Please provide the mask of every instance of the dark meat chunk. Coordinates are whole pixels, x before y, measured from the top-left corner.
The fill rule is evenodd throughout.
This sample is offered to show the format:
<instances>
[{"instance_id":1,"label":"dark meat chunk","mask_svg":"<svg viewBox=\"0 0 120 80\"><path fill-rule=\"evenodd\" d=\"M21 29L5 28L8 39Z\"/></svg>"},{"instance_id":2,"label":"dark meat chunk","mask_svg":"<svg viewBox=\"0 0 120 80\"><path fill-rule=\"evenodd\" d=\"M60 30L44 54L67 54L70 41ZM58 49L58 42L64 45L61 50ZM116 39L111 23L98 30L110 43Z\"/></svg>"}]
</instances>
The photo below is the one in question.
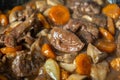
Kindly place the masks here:
<instances>
[{"instance_id":1,"label":"dark meat chunk","mask_svg":"<svg viewBox=\"0 0 120 80\"><path fill-rule=\"evenodd\" d=\"M30 76L37 75L39 69L42 65L43 64L43 60L41 58L40 53L34 53L22 51L18 52L17 51L17 56L15 58L12 63L12 70L14 74L18 77Z\"/></svg>"},{"instance_id":2,"label":"dark meat chunk","mask_svg":"<svg viewBox=\"0 0 120 80\"><path fill-rule=\"evenodd\" d=\"M98 29L94 24L87 22L85 22L85 24L81 26L81 28L77 33L78 36L83 38L85 41L85 42L90 43L91 43L96 39L98 38L98 33L99 33Z\"/></svg>"},{"instance_id":3,"label":"dark meat chunk","mask_svg":"<svg viewBox=\"0 0 120 80\"><path fill-rule=\"evenodd\" d=\"M84 47L84 43L82 42L81 41L76 35L71 32L68 31L61 28L55 27L51 30L51 37L50 42L54 47L55 48L58 50L65 52L72 52L79 51Z\"/></svg>"},{"instance_id":4,"label":"dark meat chunk","mask_svg":"<svg viewBox=\"0 0 120 80\"><path fill-rule=\"evenodd\" d=\"M11 33L10 31L8 35L5 35L4 40L5 45L9 47L14 47L16 45L17 41L17 39L20 39L18 38L22 36L26 34L24 33L29 30L32 26L35 20L33 15L30 15L32 16L27 19L27 20L20 24L16 27L11 30Z\"/></svg>"},{"instance_id":5,"label":"dark meat chunk","mask_svg":"<svg viewBox=\"0 0 120 80\"><path fill-rule=\"evenodd\" d=\"M76 32L79 28L81 25L81 24L80 20L75 19L71 19L64 27L63 25L63 29L65 29L69 30L73 32Z\"/></svg>"},{"instance_id":6,"label":"dark meat chunk","mask_svg":"<svg viewBox=\"0 0 120 80\"><path fill-rule=\"evenodd\" d=\"M116 50L116 54L119 58L120 56L120 33L119 33L116 40L117 47Z\"/></svg>"},{"instance_id":7,"label":"dark meat chunk","mask_svg":"<svg viewBox=\"0 0 120 80\"><path fill-rule=\"evenodd\" d=\"M99 27L102 26L100 27L105 27L107 24L107 17L103 15L94 15L90 17L92 18L92 22L93 23L99 26Z\"/></svg>"},{"instance_id":8,"label":"dark meat chunk","mask_svg":"<svg viewBox=\"0 0 120 80\"><path fill-rule=\"evenodd\" d=\"M91 15L93 16L87 15L83 15L82 18L83 19L88 21L94 24L95 24L100 27L100 26L105 27L107 24L107 17L103 15Z\"/></svg>"},{"instance_id":9,"label":"dark meat chunk","mask_svg":"<svg viewBox=\"0 0 120 80\"><path fill-rule=\"evenodd\" d=\"M72 14L73 18L77 18L81 17L81 16L86 14L91 15L99 14L101 9L101 8L97 3L90 1L82 1L76 5L75 6L73 9L73 16Z\"/></svg>"}]
</instances>

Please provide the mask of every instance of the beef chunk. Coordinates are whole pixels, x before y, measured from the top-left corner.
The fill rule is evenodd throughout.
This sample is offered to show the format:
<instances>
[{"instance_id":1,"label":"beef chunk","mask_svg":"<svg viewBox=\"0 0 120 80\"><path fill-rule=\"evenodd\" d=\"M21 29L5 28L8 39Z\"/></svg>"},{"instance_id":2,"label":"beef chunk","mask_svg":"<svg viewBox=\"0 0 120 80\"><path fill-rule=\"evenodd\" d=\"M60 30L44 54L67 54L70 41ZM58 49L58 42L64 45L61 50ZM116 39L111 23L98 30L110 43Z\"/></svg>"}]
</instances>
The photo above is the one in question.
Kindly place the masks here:
<instances>
[{"instance_id":1,"label":"beef chunk","mask_svg":"<svg viewBox=\"0 0 120 80\"><path fill-rule=\"evenodd\" d=\"M79 28L81 24L80 20L75 19L71 19L64 27L63 25L63 29L65 29L69 30L73 32L76 32Z\"/></svg>"},{"instance_id":2,"label":"beef chunk","mask_svg":"<svg viewBox=\"0 0 120 80\"><path fill-rule=\"evenodd\" d=\"M50 42L54 47L55 48L58 50L65 52L72 52L79 51L84 47L84 43L82 42L81 41L76 35L68 31L61 28L55 27L51 30L51 37Z\"/></svg>"},{"instance_id":3,"label":"beef chunk","mask_svg":"<svg viewBox=\"0 0 120 80\"><path fill-rule=\"evenodd\" d=\"M86 14L91 15L99 14L101 9L101 7L97 4L95 2L89 1L82 1L76 5L75 6L73 9L73 18L77 18L81 17L81 16Z\"/></svg>"},{"instance_id":4,"label":"beef chunk","mask_svg":"<svg viewBox=\"0 0 120 80\"><path fill-rule=\"evenodd\" d=\"M120 33L119 33L116 40L117 47L116 50L116 55L120 57Z\"/></svg>"},{"instance_id":5,"label":"beef chunk","mask_svg":"<svg viewBox=\"0 0 120 80\"><path fill-rule=\"evenodd\" d=\"M83 38L85 42L90 43L91 43L96 39L98 38L98 34L99 32L97 28L94 24L88 22L84 22L87 24L83 24L81 27L81 28L77 33L78 36Z\"/></svg>"},{"instance_id":6,"label":"beef chunk","mask_svg":"<svg viewBox=\"0 0 120 80\"><path fill-rule=\"evenodd\" d=\"M16 45L16 42L17 40L20 36L25 34L25 31L29 30L30 27L31 29L33 22L34 24L34 19L33 15L25 21L16 27L14 28L13 29L11 32L10 31L8 35L5 35L4 42L6 46L12 47Z\"/></svg>"},{"instance_id":7,"label":"beef chunk","mask_svg":"<svg viewBox=\"0 0 120 80\"><path fill-rule=\"evenodd\" d=\"M15 58L12 63L12 70L14 74L18 77L30 76L35 75L37 74L39 69L41 66L43 62L41 58L39 53L34 53L23 51L19 51L21 52L17 52L17 56Z\"/></svg>"},{"instance_id":8,"label":"beef chunk","mask_svg":"<svg viewBox=\"0 0 120 80\"><path fill-rule=\"evenodd\" d=\"M93 23L99 26L100 28L100 26L105 27L107 24L107 18L103 15L95 15L91 16L92 18L92 23Z\"/></svg>"}]
</instances>

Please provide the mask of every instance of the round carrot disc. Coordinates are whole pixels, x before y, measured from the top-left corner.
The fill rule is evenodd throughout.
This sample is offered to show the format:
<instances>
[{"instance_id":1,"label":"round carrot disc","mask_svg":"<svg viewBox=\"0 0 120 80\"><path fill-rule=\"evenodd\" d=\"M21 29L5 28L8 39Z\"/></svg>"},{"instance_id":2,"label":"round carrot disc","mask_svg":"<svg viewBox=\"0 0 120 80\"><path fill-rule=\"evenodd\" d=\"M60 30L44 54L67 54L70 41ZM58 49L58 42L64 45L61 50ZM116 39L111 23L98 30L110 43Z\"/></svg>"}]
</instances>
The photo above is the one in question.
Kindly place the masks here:
<instances>
[{"instance_id":1,"label":"round carrot disc","mask_svg":"<svg viewBox=\"0 0 120 80\"><path fill-rule=\"evenodd\" d=\"M56 5L58 6L54 6L50 9L49 13L49 17L54 23L58 25L62 25L66 24L69 20L70 19L70 15L69 11L66 7L61 5Z\"/></svg>"}]
</instances>

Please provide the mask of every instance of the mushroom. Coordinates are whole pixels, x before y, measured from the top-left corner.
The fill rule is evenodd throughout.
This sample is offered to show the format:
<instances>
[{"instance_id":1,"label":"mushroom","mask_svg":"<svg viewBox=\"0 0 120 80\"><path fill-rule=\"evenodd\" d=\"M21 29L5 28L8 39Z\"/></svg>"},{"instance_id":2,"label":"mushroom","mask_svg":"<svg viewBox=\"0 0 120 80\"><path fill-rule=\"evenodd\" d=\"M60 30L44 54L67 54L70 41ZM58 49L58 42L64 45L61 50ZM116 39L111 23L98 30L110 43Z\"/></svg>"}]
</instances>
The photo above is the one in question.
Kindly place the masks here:
<instances>
[{"instance_id":1,"label":"mushroom","mask_svg":"<svg viewBox=\"0 0 120 80\"><path fill-rule=\"evenodd\" d=\"M90 43L89 42L87 49L87 53L90 57L91 56L92 59L94 63L97 63L107 57L107 53L102 52L95 47L95 46Z\"/></svg>"}]
</instances>

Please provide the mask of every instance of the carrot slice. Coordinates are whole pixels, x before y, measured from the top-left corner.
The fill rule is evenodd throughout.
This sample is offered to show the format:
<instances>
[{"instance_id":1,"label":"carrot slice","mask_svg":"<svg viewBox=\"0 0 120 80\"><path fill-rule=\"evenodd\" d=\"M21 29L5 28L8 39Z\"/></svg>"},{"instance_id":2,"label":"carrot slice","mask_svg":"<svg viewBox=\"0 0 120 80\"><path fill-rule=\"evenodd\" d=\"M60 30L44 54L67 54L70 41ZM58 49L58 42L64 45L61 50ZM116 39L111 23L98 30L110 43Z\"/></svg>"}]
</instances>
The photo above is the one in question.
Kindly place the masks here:
<instances>
[{"instance_id":1,"label":"carrot slice","mask_svg":"<svg viewBox=\"0 0 120 80\"><path fill-rule=\"evenodd\" d=\"M6 15L4 14L0 14L0 25L5 26L9 25L8 24L8 19Z\"/></svg>"},{"instance_id":2,"label":"carrot slice","mask_svg":"<svg viewBox=\"0 0 120 80\"><path fill-rule=\"evenodd\" d=\"M68 78L69 74L68 72L63 69L61 69L61 80L66 80Z\"/></svg>"},{"instance_id":3,"label":"carrot slice","mask_svg":"<svg viewBox=\"0 0 120 80\"><path fill-rule=\"evenodd\" d=\"M55 54L51 48L52 47L48 44L44 44L42 47L42 54L47 57L50 58L55 58Z\"/></svg>"},{"instance_id":4,"label":"carrot slice","mask_svg":"<svg viewBox=\"0 0 120 80\"><path fill-rule=\"evenodd\" d=\"M99 27L99 30L102 35L109 41L114 41L114 38L111 33L102 27Z\"/></svg>"},{"instance_id":5,"label":"carrot slice","mask_svg":"<svg viewBox=\"0 0 120 80\"><path fill-rule=\"evenodd\" d=\"M14 52L18 51L22 49L22 46L18 46L14 47L5 47L0 49L3 54L12 53L16 53Z\"/></svg>"},{"instance_id":6,"label":"carrot slice","mask_svg":"<svg viewBox=\"0 0 120 80\"><path fill-rule=\"evenodd\" d=\"M23 6L15 6L11 11L11 13L19 10L23 10L24 9Z\"/></svg>"},{"instance_id":7,"label":"carrot slice","mask_svg":"<svg viewBox=\"0 0 120 80\"><path fill-rule=\"evenodd\" d=\"M112 68L117 71L120 71L120 58L117 58L113 59L110 63Z\"/></svg>"},{"instance_id":8,"label":"carrot slice","mask_svg":"<svg viewBox=\"0 0 120 80\"><path fill-rule=\"evenodd\" d=\"M97 45L96 43L97 48L101 50L102 51L109 53L113 53L111 52L115 51L116 47L116 45L114 42L110 42L106 40L98 40Z\"/></svg>"},{"instance_id":9,"label":"carrot slice","mask_svg":"<svg viewBox=\"0 0 120 80\"><path fill-rule=\"evenodd\" d=\"M84 53L85 54L81 53L83 54L79 54L75 59L76 67L76 72L82 75L89 75L91 70L91 61L88 55Z\"/></svg>"},{"instance_id":10,"label":"carrot slice","mask_svg":"<svg viewBox=\"0 0 120 80\"><path fill-rule=\"evenodd\" d=\"M115 33L115 29L114 24L112 18L108 17L107 18L107 23L108 31L112 34L114 35Z\"/></svg>"},{"instance_id":11,"label":"carrot slice","mask_svg":"<svg viewBox=\"0 0 120 80\"><path fill-rule=\"evenodd\" d=\"M56 5L58 6L54 6L50 9L49 14L50 15L48 15L51 20L56 24L58 25L62 25L66 24L69 20L70 19L70 15L69 11L66 7L61 5Z\"/></svg>"},{"instance_id":12,"label":"carrot slice","mask_svg":"<svg viewBox=\"0 0 120 80\"><path fill-rule=\"evenodd\" d=\"M38 13L37 16L39 20L40 20L44 27L48 29L49 27L50 29L50 25L48 23L46 19L42 14Z\"/></svg>"},{"instance_id":13,"label":"carrot slice","mask_svg":"<svg viewBox=\"0 0 120 80\"><path fill-rule=\"evenodd\" d=\"M103 8L102 12L106 15L114 19L117 19L120 15L120 9L118 5L116 4L108 4L107 6Z\"/></svg>"}]
</instances>

